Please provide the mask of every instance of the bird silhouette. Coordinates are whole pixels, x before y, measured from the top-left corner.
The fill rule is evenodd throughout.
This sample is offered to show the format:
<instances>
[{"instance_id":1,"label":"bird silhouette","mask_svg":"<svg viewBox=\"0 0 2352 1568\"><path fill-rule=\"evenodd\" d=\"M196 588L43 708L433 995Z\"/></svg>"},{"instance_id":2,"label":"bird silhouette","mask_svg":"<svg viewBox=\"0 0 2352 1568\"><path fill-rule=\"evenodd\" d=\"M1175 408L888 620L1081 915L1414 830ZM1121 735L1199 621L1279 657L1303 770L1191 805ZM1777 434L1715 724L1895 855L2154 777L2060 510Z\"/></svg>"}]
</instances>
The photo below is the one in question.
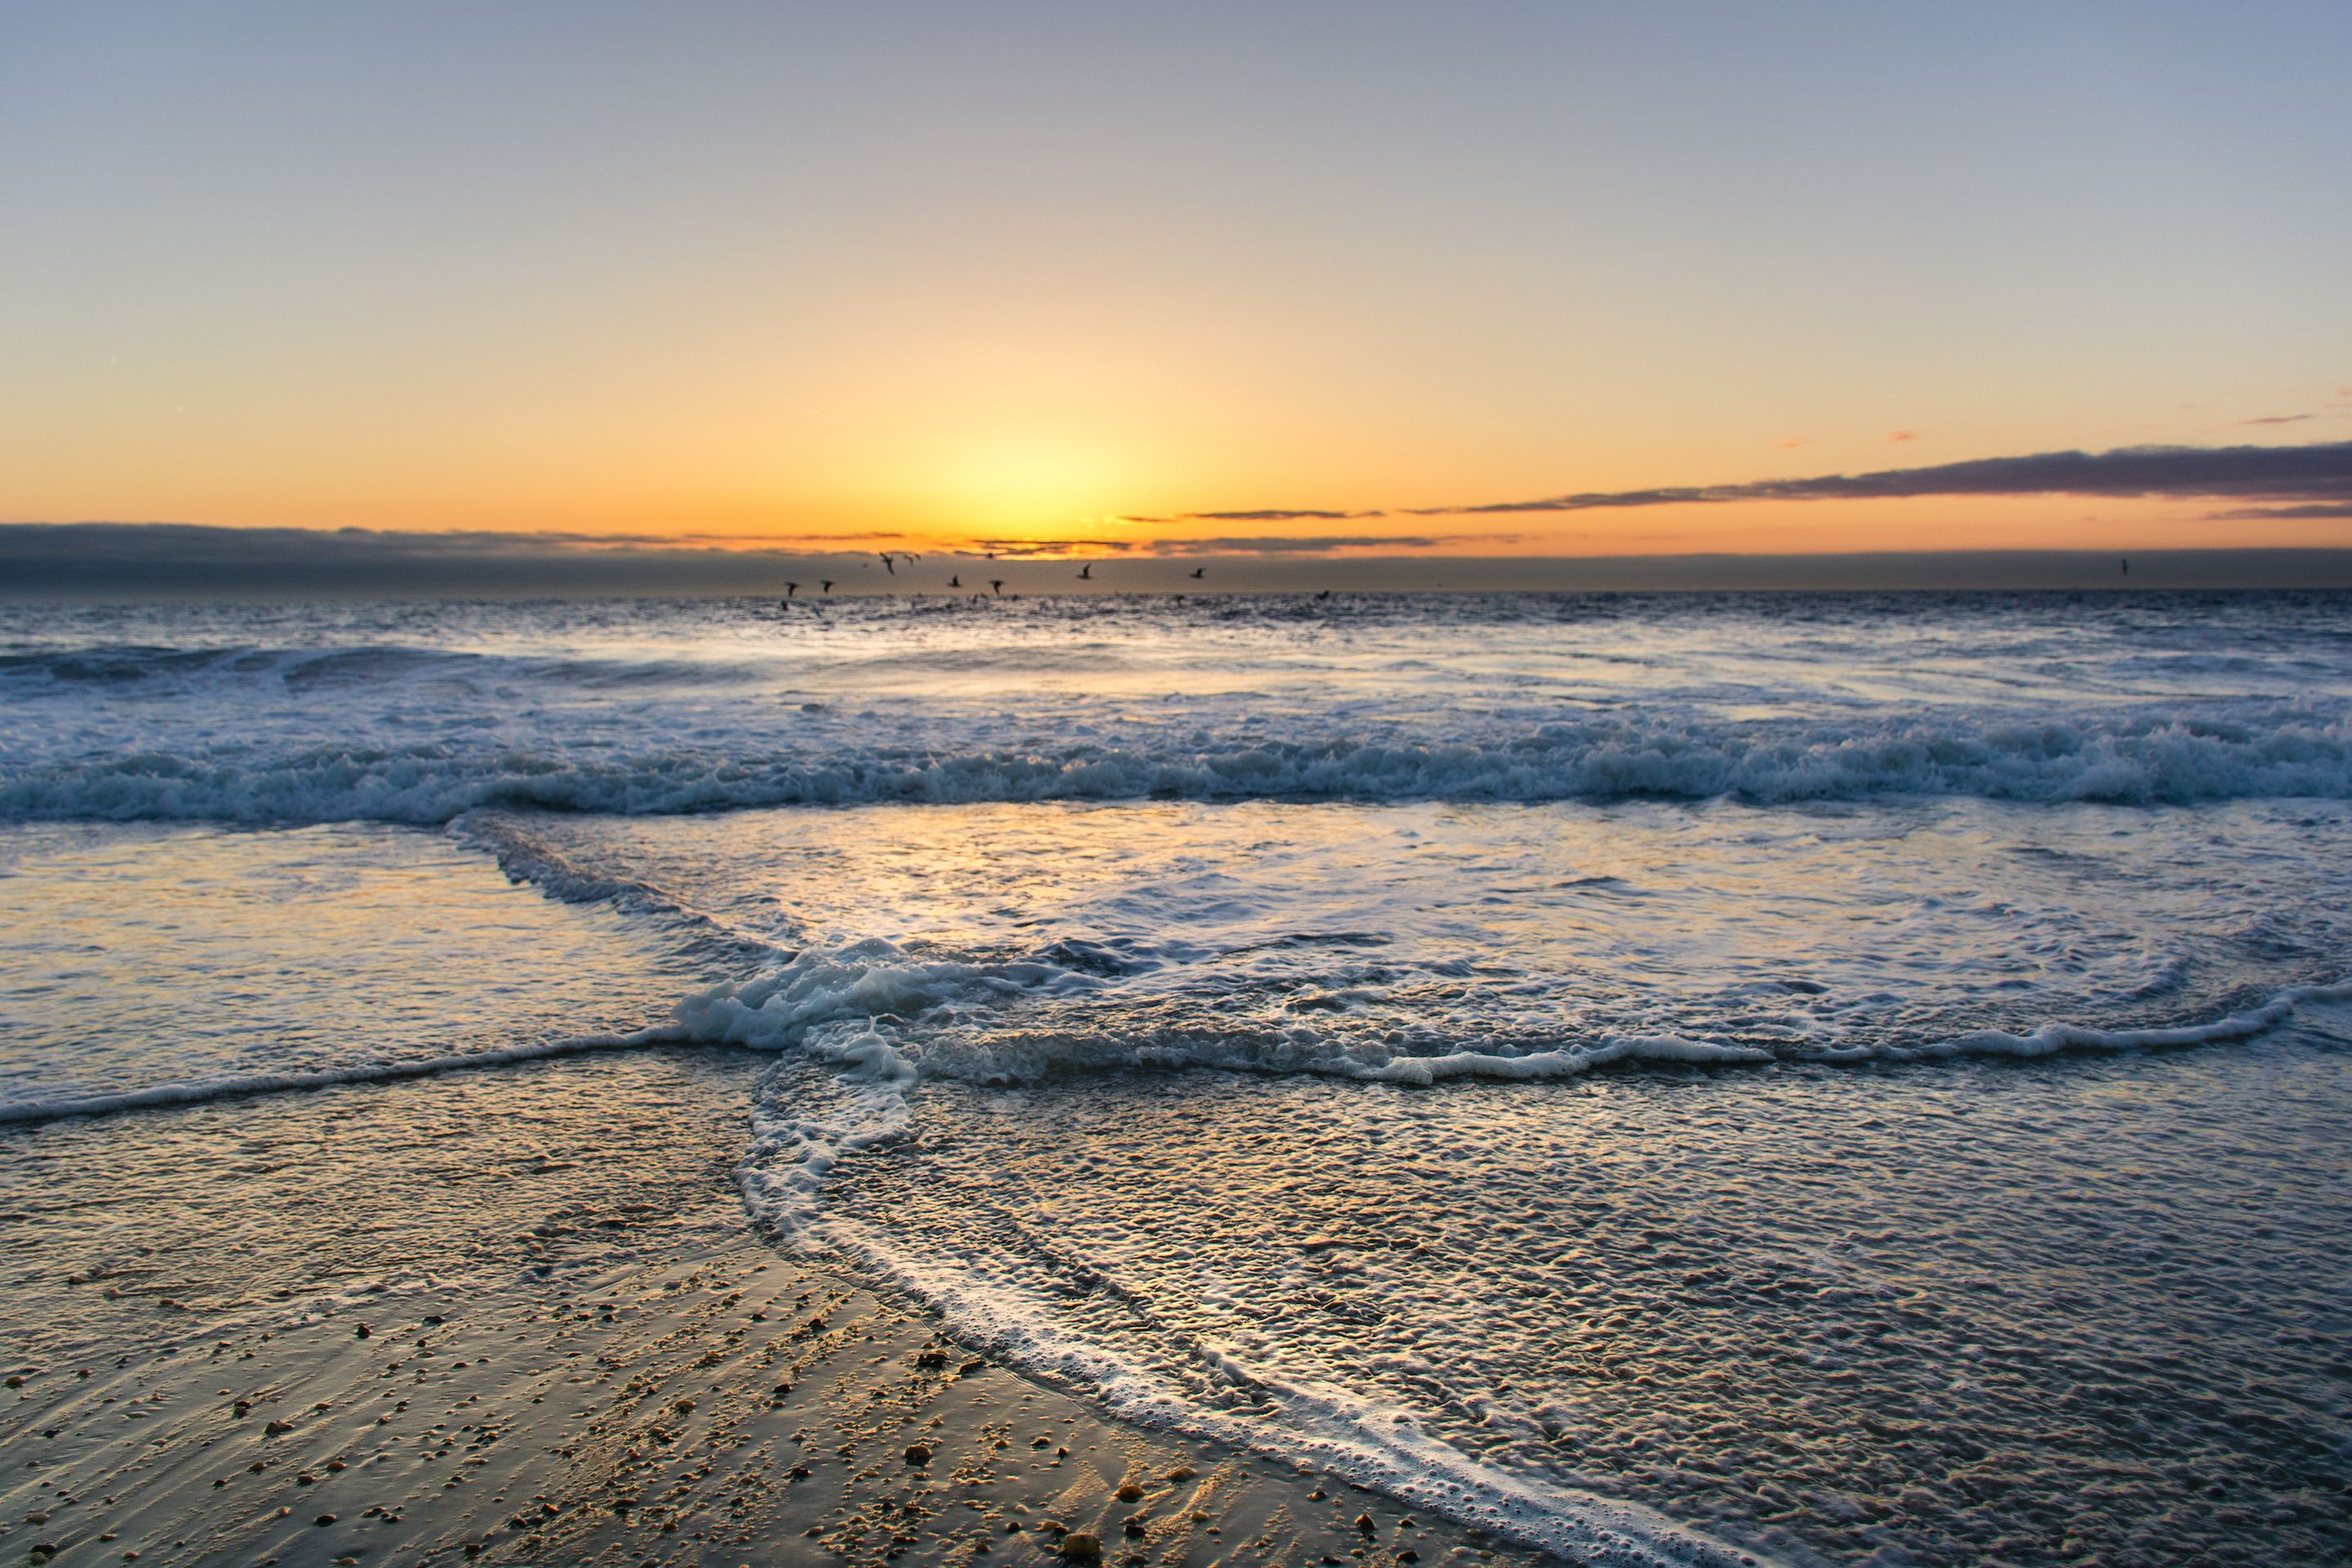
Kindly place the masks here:
<instances>
[{"instance_id":1,"label":"bird silhouette","mask_svg":"<svg viewBox=\"0 0 2352 1568\"><path fill-rule=\"evenodd\" d=\"M2130 569L2127 558L2120 558L2121 574L2127 576Z\"/></svg>"},{"instance_id":2,"label":"bird silhouette","mask_svg":"<svg viewBox=\"0 0 2352 1568\"><path fill-rule=\"evenodd\" d=\"M952 575L947 586L950 588L961 589L960 574Z\"/></svg>"},{"instance_id":3,"label":"bird silhouette","mask_svg":"<svg viewBox=\"0 0 2352 1568\"><path fill-rule=\"evenodd\" d=\"M797 592L801 584L796 582L788 582L786 599L790 600Z\"/></svg>"},{"instance_id":4,"label":"bird silhouette","mask_svg":"<svg viewBox=\"0 0 2352 1568\"><path fill-rule=\"evenodd\" d=\"M1314 597L1318 602L1328 601L1331 596L1331 591L1327 589L1318 593Z\"/></svg>"},{"instance_id":5,"label":"bird silhouette","mask_svg":"<svg viewBox=\"0 0 2352 1568\"><path fill-rule=\"evenodd\" d=\"M1003 580L989 580L992 592L1000 595L1003 585Z\"/></svg>"},{"instance_id":6,"label":"bird silhouette","mask_svg":"<svg viewBox=\"0 0 2352 1568\"><path fill-rule=\"evenodd\" d=\"M1204 576L1204 568L1196 567L1189 575L1193 580L1202 580Z\"/></svg>"},{"instance_id":7,"label":"bird silhouette","mask_svg":"<svg viewBox=\"0 0 2352 1568\"><path fill-rule=\"evenodd\" d=\"M888 574L895 575L895 561L903 559L911 563L922 559L919 553L910 552L878 552L877 555L884 564Z\"/></svg>"},{"instance_id":8,"label":"bird silhouette","mask_svg":"<svg viewBox=\"0 0 2352 1568\"><path fill-rule=\"evenodd\" d=\"M834 580L821 580L821 587L823 592L829 595L835 584Z\"/></svg>"},{"instance_id":9,"label":"bird silhouette","mask_svg":"<svg viewBox=\"0 0 2352 1568\"><path fill-rule=\"evenodd\" d=\"M1091 580L1091 562L1083 566L1080 572L1077 575L1080 580Z\"/></svg>"}]
</instances>

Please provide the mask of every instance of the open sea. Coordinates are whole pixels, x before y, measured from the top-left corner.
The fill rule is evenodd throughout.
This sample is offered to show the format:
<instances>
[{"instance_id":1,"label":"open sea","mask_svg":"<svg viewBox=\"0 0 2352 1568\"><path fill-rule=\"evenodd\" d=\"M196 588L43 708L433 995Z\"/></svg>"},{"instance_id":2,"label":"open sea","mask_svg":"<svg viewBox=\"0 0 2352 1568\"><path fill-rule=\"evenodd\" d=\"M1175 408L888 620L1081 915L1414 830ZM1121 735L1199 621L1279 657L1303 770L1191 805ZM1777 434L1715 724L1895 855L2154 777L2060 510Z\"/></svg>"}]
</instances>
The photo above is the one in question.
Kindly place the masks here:
<instances>
[{"instance_id":1,"label":"open sea","mask_svg":"<svg viewBox=\"0 0 2352 1568\"><path fill-rule=\"evenodd\" d=\"M740 1130L740 1201L772 1237L934 1311L958 1337L1129 1418L1276 1454L1578 1560L1646 1564L2323 1563L2352 1557L2352 595L1775 595L653 601L0 607L0 1146L74 1117L170 1118L177 1104L341 1084L395 1106L408 1079L571 1055L757 1052L756 1088L712 1078L708 1115Z\"/></svg>"}]
</instances>

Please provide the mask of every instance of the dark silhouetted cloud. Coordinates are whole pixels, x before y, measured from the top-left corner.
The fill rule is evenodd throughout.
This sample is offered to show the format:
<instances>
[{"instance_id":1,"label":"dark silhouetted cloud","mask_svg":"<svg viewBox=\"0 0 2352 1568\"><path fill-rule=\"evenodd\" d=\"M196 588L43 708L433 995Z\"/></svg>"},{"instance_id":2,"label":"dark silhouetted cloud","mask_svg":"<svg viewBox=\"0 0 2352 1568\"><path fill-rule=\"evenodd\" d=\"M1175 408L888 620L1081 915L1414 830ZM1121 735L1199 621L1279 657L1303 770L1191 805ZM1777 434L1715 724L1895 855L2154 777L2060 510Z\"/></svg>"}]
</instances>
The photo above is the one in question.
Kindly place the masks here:
<instances>
[{"instance_id":1,"label":"dark silhouetted cloud","mask_svg":"<svg viewBox=\"0 0 2352 1568\"><path fill-rule=\"evenodd\" d=\"M2141 447L2103 452L2061 451L1865 473L1704 486L1570 494L1533 500L1412 510L1410 515L1440 516L1573 511L1598 509L1764 500L1818 500L1966 495L2070 494L2128 498L2237 498L2293 502L2352 500L2352 441L2292 447Z\"/></svg>"},{"instance_id":2,"label":"dark silhouetted cloud","mask_svg":"<svg viewBox=\"0 0 2352 1568\"><path fill-rule=\"evenodd\" d=\"M2311 414L2305 413L2294 415L2262 416L2237 421L2238 426L2281 426L2307 421L2316 416Z\"/></svg>"}]
</instances>

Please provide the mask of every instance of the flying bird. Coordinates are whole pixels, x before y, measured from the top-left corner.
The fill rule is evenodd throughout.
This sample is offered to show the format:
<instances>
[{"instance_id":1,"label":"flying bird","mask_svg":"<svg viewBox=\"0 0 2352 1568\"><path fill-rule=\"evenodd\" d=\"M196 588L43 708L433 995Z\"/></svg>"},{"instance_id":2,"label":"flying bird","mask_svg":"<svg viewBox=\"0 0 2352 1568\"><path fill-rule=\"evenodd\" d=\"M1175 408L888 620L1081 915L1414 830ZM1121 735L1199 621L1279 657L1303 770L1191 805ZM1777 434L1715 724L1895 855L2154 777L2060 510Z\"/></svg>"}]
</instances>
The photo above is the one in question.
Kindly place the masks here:
<instances>
[{"instance_id":1,"label":"flying bird","mask_svg":"<svg viewBox=\"0 0 2352 1568\"><path fill-rule=\"evenodd\" d=\"M1080 580L1091 580L1091 563L1087 563L1077 575Z\"/></svg>"},{"instance_id":2,"label":"flying bird","mask_svg":"<svg viewBox=\"0 0 2352 1568\"><path fill-rule=\"evenodd\" d=\"M821 587L823 592L829 595L835 584L834 580L821 580Z\"/></svg>"},{"instance_id":3,"label":"flying bird","mask_svg":"<svg viewBox=\"0 0 2352 1568\"><path fill-rule=\"evenodd\" d=\"M786 600L788 601L796 594L800 584L796 582L787 582L787 590Z\"/></svg>"},{"instance_id":4,"label":"flying bird","mask_svg":"<svg viewBox=\"0 0 2352 1568\"><path fill-rule=\"evenodd\" d=\"M2127 558L2120 558L2121 574L2127 576L2130 569Z\"/></svg>"},{"instance_id":5,"label":"flying bird","mask_svg":"<svg viewBox=\"0 0 2352 1568\"><path fill-rule=\"evenodd\" d=\"M947 587L960 589L961 586L959 575L952 575Z\"/></svg>"},{"instance_id":6,"label":"flying bird","mask_svg":"<svg viewBox=\"0 0 2352 1568\"><path fill-rule=\"evenodd\" d=\"M993 593L1001 595L1001 592L1003 585L1003 580L990 580L990 584Z\"/></svg>"},{"instance_id":7,"label":"flying bird","mask_svg":"<svg viewBox=\"0 0 2352 1568\"><path fill-rule=\"evenodd\" d=\"M1193 580L1202 580L1204 576L1204 568L1197 567L1189 575Z\"/></svg>"},{"instance_id":8,"label":"flying bird","mask_svg":"<svg viewBox=\"0 0 2352 1568\"><path fill-rule=\"evenodd\" d=\"M902 559L912 563L920 559L919 553L909 552L878 552L877 555L884 564L888 574L895 575L895 561Z\"/></svg>"},{"instance_id":9,"label":"flying bird","mask_svg":"<svg viewBox=\"0 0 2352 1568\"><path fill-rule=\"evenodd\" d=\"M1316 601L1328 601L1331 596L1331 591L1327 589L1318 593L1315 596Z\"/></svg>"}]
</instances>

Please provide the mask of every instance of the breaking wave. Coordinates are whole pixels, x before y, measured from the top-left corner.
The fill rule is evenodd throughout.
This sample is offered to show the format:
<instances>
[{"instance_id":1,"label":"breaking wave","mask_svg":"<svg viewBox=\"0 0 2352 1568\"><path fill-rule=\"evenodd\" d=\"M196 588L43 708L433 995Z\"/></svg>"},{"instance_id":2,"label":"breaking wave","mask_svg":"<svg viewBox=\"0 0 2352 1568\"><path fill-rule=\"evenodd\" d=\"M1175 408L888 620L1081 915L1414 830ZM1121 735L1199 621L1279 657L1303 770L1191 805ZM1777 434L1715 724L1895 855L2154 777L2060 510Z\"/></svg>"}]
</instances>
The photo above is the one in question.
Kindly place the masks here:
<instances>
[{"instance_id":1,"label":"breaking wave","mask_svg":"<svg viewBox=\"0 0 2352 1568\"><path fill-rule=\"evenodd\" d=\"M2149 718L2020 723L1953 721L1859 729L1587 720L1454 738L1196 741L1183 745L962 746L919 731L882 744L779 747L752 736L740 746L666 748L614 755L543 744L479 749L444 742L397 748L314 747L271 755L167 751L0 761L0 819L197 820L284 823L364 820L436 825L487 806L655 816L779 805L1267 798L1536 802L1640 797L1783 803L1922 794L2021 801L2177 805L2245 798L2352 797L2352 721L2290 712L2259 722Z\"/></svg>"}]
</instances>

